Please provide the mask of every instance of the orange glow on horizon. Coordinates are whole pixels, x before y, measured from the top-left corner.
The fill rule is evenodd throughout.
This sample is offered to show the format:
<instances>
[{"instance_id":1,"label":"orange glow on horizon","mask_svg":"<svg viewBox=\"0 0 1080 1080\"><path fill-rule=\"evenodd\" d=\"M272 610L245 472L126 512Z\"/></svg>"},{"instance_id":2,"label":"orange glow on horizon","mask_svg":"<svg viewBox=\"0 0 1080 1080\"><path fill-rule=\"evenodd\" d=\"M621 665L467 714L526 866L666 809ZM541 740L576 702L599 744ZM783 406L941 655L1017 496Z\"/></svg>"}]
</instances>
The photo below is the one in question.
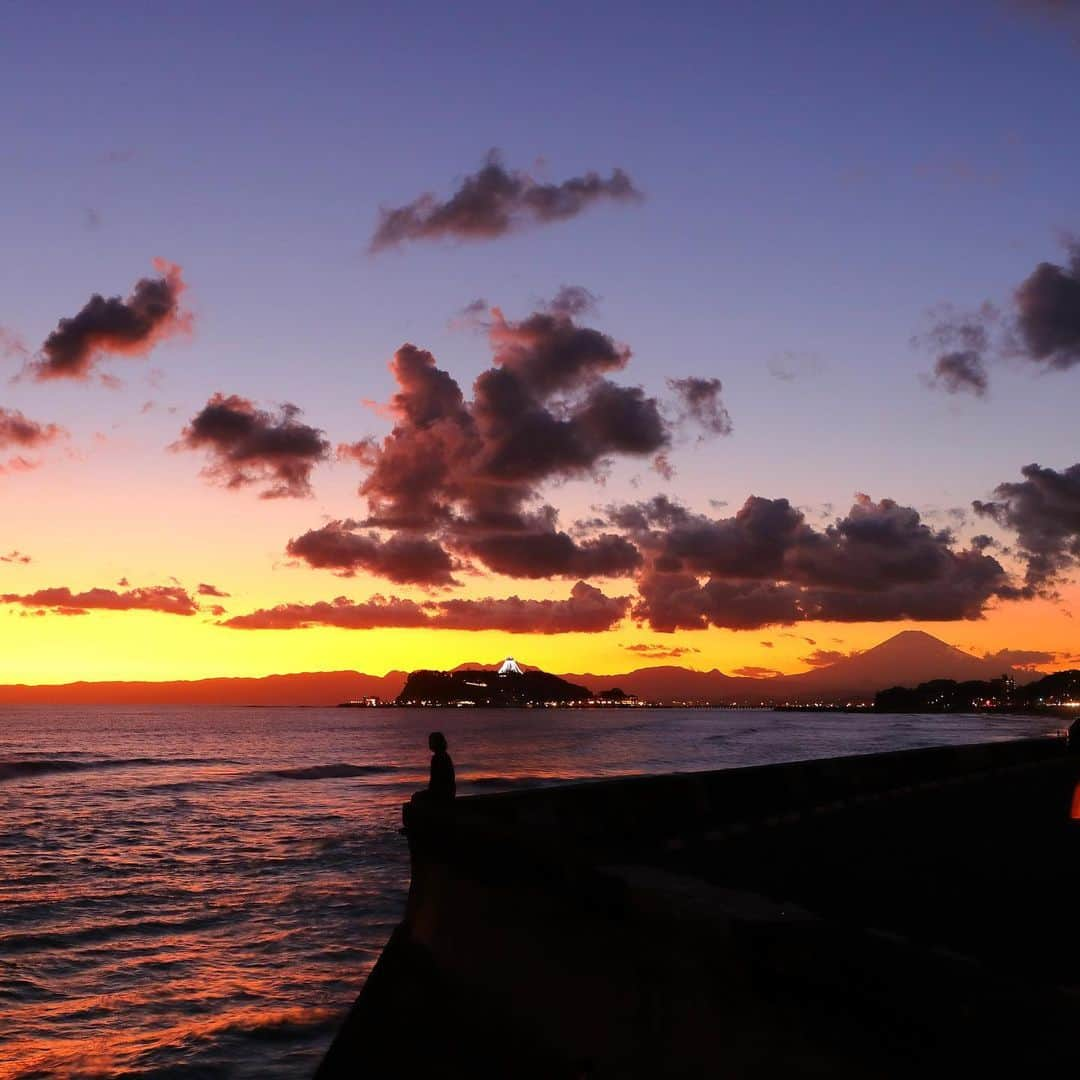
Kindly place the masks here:
<instances>
[{"instance_id":1,"label":"orange glow on horizon","mask_svg":"<svg viewBox=\"0 0 1080 1080\"><path fill-rule=\"evenodd\" d=\"M372 675L423 667L450 668L465 662L494 663L511 653L525 664L560 673L617 674L639 668L670 665L732 674L745 667L765 668L789 674L810 669L805 658L820 649L848 653L870 648L903 629L920 629L977 656L1018 645L1054 652L1080 652L1080 636L1056 604L1033 602L1025 605L1003 605L982 621L961 623L918 623L806 624L749 631L709 630L659 634L626 621L609 632L548 635L476 631L413 629L350 630L324 627L288 630L235 630L218 626L211 615L179 616L140 611L94 612L80 616L24 614L21 608L0 609L0 683L59 684L77 681L165 681L326 671L357 671ZM223 602L233 615L281 601L283 578L251 579L249 592L239 571L234 575L205 575L233 594ZM292 584L285 597L314 599L343 592L362 600L380 589L375 583L346 582L304 571L290 571L283 579ZM563 596L569 586L514 582L503 594ZM495 581L483 580L466 588L468 596L495 594ZM19 571L19 591L49 585L49 577L28 583L29 574ZM88 575L73 585L90 587L95 580ZM202 574L188 574L185 583L201 580ZM1069 666L1063 662L1043 666L1044 670ZM648 645L645 653L627 647Z\"/></svg>"}]
</instances>

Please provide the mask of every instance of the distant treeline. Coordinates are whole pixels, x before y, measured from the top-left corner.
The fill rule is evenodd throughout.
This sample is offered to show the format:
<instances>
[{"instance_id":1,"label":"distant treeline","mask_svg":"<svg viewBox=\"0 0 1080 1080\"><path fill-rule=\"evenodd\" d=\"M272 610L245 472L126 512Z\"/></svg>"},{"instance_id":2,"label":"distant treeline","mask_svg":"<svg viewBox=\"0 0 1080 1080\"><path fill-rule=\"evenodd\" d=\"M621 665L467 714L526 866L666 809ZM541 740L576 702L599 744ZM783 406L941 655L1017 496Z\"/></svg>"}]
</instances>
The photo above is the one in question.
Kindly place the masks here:
<instances>
[{"instance_id":1,"label":"distant treeline","mask_svg":"<svg viewBox=\"0 0 1080 1080\"><path fill-rule=\"evenodd\" d=\"M959 682L947 679L932 680L911 688L898 686L880 691L875 695L875 710L885 712L969 712L990 709L1003 709L1025 711L1063 705L1067 702L1080 700L1080 670L1072 669L1051 674L1021 687L1015 686L1011 679L975 680Z\"/></svg>"}]
</instances>

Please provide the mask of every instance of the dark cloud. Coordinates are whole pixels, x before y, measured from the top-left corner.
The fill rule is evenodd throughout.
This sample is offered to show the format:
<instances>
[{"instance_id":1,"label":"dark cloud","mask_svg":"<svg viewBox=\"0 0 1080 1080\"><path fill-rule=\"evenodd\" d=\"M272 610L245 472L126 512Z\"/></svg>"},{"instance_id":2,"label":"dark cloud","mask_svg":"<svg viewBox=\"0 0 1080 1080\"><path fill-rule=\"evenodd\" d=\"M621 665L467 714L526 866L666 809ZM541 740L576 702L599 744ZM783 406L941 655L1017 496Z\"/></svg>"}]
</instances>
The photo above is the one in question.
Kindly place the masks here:
<instances>
[{"instance_id":1,"label":"dark cloud","mask_svg":"<svg viewBox=\"0 0 1080 1080\"><path fill-rule=\"evenodd\" d=\"M754 629L766 626L792 624L801 618L800 591L797 587L776 582L707 580L704 584L691 574L650 572L643 575L638 583L639 597L632 611L634 617L659 632L705 629L711 625L733 629Z\"/></svg>"},{"instance_id":2,"label":"dark cloud","mask_svg":"<svg viewBox=\"0 0 1080 1080\"><path fill-rule=\"evenodd\" d=\"M206 596L218 598L228 598L230 594L219 589L214 585L206 583L199 583L197 590L197 594L201 596Z\"/></svg>"},{"instance_id":3,"label":"dark cloud","mask_svg":"<svg viewBox=\"0 0 1080 1080\"><path fill-rule=\"evenodd\" d=\"M309 604L281 604L274 607L232 617L220 625L235 629L260 630L285 630L324 626L348 629L403 628L430 627L430 617L422 606L411 600L395 598L388 599L377 595L368 601L356 603L340 595L332 601Z\"/></svg>"},{"instance_id":4,"label":"dark cloud","mask_svg":"<svg viewBox=\"0 0 1080 1080\"><path fill-rule=\"evenodd\" d=\"M1027 361L1046 370L1067 370L1080 363L1080 241L1068 240L1064 263L1041 262L1015 290L1010 303L1002 312L994 304L985 303L975 312L958 312L947 305L936 310L929 332L914 339L914 344L932 348L938 355L930 383L949 392L968 391L983 397L988 385L987 360L1013 358Z\"/></svg>"},{"instance_id":5,"label":"dark cloud","mask_svg":"<svg viewBox=\"0 0 1080 1080\"><path fill-rule=\"evenodd\" d=\"M381 209L377 226L370 243L370 251L377 252L409 241L450 239L463 240L489 240L523 228L565 220L576 216L596 202L607 200L625 202L639 200L641 195L625 172L616 168L607 179L592 171L556 184L540 183L522 171L506 169L496 151L492 151L478 172L466 176L452 196L443 202L429 192L400 207Z\"/></svg>"},{"instance_id":6,"label":"dark cloud","mask_svg":"<svg viewBox=\"0 0 1080 1080\"><path fill-rule=\"evenodd\" d=\"M762 640L758 643L763 647L768 648L774 648L774 642L767 640Z\"/></svg>"},{"instance_id":7,"label":"dark cloud","mask_svg":"<svg viewBox=\"0 0 1080 1080\"><path fill-rule=\"evenodd\" d=\"M292 629L320 626L360 629L399 627L477 631L492 630L507 633L595 633L609 630L624 617L629 604L628 598L607 597L599 590L583 582L577 582L566 600L522 599L518 597L444 600L421 605L409 600L378 597L358 604L341 597L333 601L310 604L287 604L234 617L221 624L234 629Z\"/></svg>"},{"instance_id":8,"label":"dark cloud","mask_svg":"<svg viewBox=\"0 0 1080 1080\"><path fill-rule=\"evenodd\" d=\"M45 588L29 594L0 594L0 602L36 609L51 609L62 614L83 614L93 610L127 611L132 610L144 610L176 615L190 616L199 612L198 604L186 590L178 586L146 586L121 591L105 588L93 588L76 594L68 587Z\"/></svg>"},{"instance_id":9,"label":"dark cloud","mask_svg":"<svg viewBox=\"0 0 1080 1080\"><path fill-rule=\"evenodd\" d=\"M439 613L433 623L435 627L463 630L496 630L509 633L597 633L611 629L625 617L630 601L625 597L608 597L595 587L579 580L572 588L570 597L565 600L507 598L482 600L446 600L441 603Z\"/></svg>"},{"instance_id":10,"label":"dark cloud","mask_svg":"<svg viewBox=\"0 0 1080 1080\"><path fill-rule=\"evenodd\" d=\"M988 652L983 655L987 661L998 663L1005 667L1029 669L1058 662L1065 654L1057 652L1025 649L1011 649L1005 648L992 653Z\"/></svg>"},{"instance_id":11,"label":"dark cloud","mask_svg":"<svg viewBox=\"0 0 1080 1080\"><path fill-rule=\"evenodd\" d=\"M624 368L630 360L631 350L600 331L580 325L574 320L590 306L580 298L587 292L577 287L564 287L554 301L520 321L507 320L499 308L492 308L493 319L489 333L496 365L515 374L536 397L543 399L556 391L571 391L588 384L603 374Z\"/></svg>"},{"instance_id":12,"label":"dark cloud","mask_svg":"<svg viewBox=\"0 0 1080 1080\"><path fill-rule=\"evenodd\" d=\"M973 312L960 311L948 304L942 305L931 312L931 323L925 333L913 339L913 344L936 353L935 365L926 381L928 385L951 394L967 392L979 397L985 396L989 385L986 363L987 357L1000 351L994 342L994 334L1001 321L1001 314L995 305L986 303Z\"/></svg>"},{"instance_id":13,"label":"dark cloud","mask_svg":"<svg viewBox=\"0 0 1080 1080\"><path fill-rule=\"evenodd\" d=\"M647 561L633 615L660 632L714 626L741 629L815 621L954 620L980 617L990 599L1018 595L1001 565L977 547L959 548L948 530L932 530L915 511L883 498L879 503L860 495L847 515L819 531L785 499L749 498L733 518L715 519L691 513L664 498L613 509L612 520L626 527Z\"/></svg>"},{"instance_id":14,"label":"dark cloud","mask_svg":"<svg viewBox=\"0 0 1080 1080\"><path fill-rule=\"evenodd\" d=\"M352 576L358 571L364 571L396 582L426 585L448 585L456 583L452 575L453 560L438 542L425 538L399 534L383 540L373 533L359 531L359 523L347 519L333 522L288 541L287 553L313 567L333 570L341 576Z\"/></svg>"},{"instance_id":15,"label":"dark cloud","mask_svg":"<svg viewBox=\"0 0 1080 1080\"><path fill-rule=\"evenodd\" d=\"M616 385L606 375L627 365L631 352L602 332L578 324L574 317L592 302L584 290L565 286L555 301L520 321L509 320L496 308L488 328L495 364L476 377L471 400L428 352L410 344L400 347L390 365L399 386L387 409L396 421L392 432L378 444L365 440L338 450L370 469L360 489L369 506L368 526L393 530L409 530L437 537L443 545L498 572L520 577L620 576L633 572L642 562L633 542L611 533L580 540L559 529L555 509L538 503L540 486L572 479L601 477L615 457L652 457L671 444L671 429L656 400L637 387Z\"/></svg>"},{"instance_id":16,"label":"dark cloud","mask_svg":"<svg viewBox=\"0 0 1080 1080\"><path fill-rule=\"evenodd\" d=\"M1022 482L1001 482L994 491L994 500L973 502L973 508L977 514L993 519L1000 525L1016 532L1019 552L1026 562L1026 581L1030 589L1039 590L1053 582L1056 577L1080 560L1080 462L1060 471L1031 464L1021 468Z\"/></svg>"},{"instance_id":17,"label":"dark cloud","mask_svg":"<svg viewBox=\"0 0 1080 1080\"><path fill-rule=\"evenodd\" d=\"M331 447L322 431L298 421L301 412L295 405L285 404L277 414L260 409L246 398L216 393L183 430L174 448L208 452L210 462L204 471L205 476L229 488L236 488L256 484L265 485L260 498L305 497L311 495L310 476L315 465L328 459Z\"/></svg>"},{"instance_id":18,"label":"dark cloud","mask_svg":"<svg viewBox=\"0 0 1080 1080\"><path fill-rule=\"evenodd\" d=\"M621 646L624 650L634 652L649 659L675 659L683 656L700 652L698 648L687 646L667 646L649 643L637 643Z\"/></svg>"},{"instance_id":19,"label":"dark cloud","mask_svg":"<svg viewBox=\"0 0 1080 1080\"><path fill-rule=\"evenodd\" d=\"M27 449L35 449L65 436L67 432L58 425L51 423L44 424L27 418L20 411L0 407L0 450L16 447Z\"/></svg>"},{"instance_id":20,"label":"dark cloud","mask_svg":"<svg viewBox=\"0 0 1080 1080\"><path fill-rule=\"evenodd\" d=\"M706 434L723 436L730 434L733 429L731 418L721 399L722 383L718 378L685 377L667 379L667 384L674 393L681 410L682 418L691 420L701 427Z\"/></svg>"},{"instance_id":21,"label":"dark cloud","mask_svg":"<svg viewBox=\"0 0 1080 1080\"><path fill-rule=\"evenodd\" d=\"M86 379L91 375L99 361L106 355L142 356L149 352L158 342L189 330L192 322L191 315L181 310L180 299L185 288L180 267L160 259L153 262L160 277L139 279L127 300L118 296L107 298L95 293L76 316L61 319L41 348L40 357L29 364L28 370L37 381L61 378Z\"/></svg>"},{"instance_id":22,"label":"dark cloud","mask_svg":"<svg viewBox=\"0 0 1080 1080\"><path fill-rule=\"evenodd\" d=\"M595 308L597 301L597 297L585 287L577 285L562 285L555 296L547 305L548 309L555 313L571 317L577 317L585 314Z\"/></svg>"},{"instance_id":23,"label":"dark cloud","mask_svg":"<svg viewBox=\"0 0 1080 1080\"><path fill-rule=\"evenodd\" d=\"M733 670L732 674L739 677L754 679L765 679L779 677L784 673L776 669L751 665L737 668Z\"/></svg>"},{"instance_id":24,"label":"dark cloud","mask_svg":"<svg viewBox=\"0 0 1080 1080\"><path fill-rule=\"evenodd\" d=\"M1071 241L1068 246L1068 260L1065 266L1047 262L1040 263L1032 273L1015 291L1017 329L1022 346L1022 354L1035 361L1044 363L1050 368L1067 369L1080 362L1080 244Z\"/></svg>"},{"instance_id":25,"label":"dark cloud","mask_svg":"<svg viewBox=\"0 0 1080 1080\"><path fill-rule=\"evenodd\" d=\"M861 493L846 516L837 520L820 533L805 529L798 530L794 545L784 556L793 579L809 584L877 591L898 585L923 585L933 582L942 587L952 578L963 574L965 561L970 557L994 576L1001 572L995 561L984 555L956 550L951 532L947 529L933 529L921 521L918 511L885 498L876 502Z\"/></svg>"},{"instance_id":26,"label":"dark cloud","mask_svg":"<svg viewBox=\"0 0 1080 1080\"><path fill-rule=\"evenodd\" d=\"M782 577L788 552L796 547L801 536L810 537L814 533L802 514L785 499L774 500L751 495L733 517L713 518L691 512L664 496L658 496L647 502L611 508L613 522L629 530L640 545L651 552L662 571L690 570L697 574L760 579Z\"/></svg>"},{"instance_id":27,"label":"dark cloud","mask_svg":"<svg viewBox=\"0 0 1080 1080\"><path fill-rule=\"evenodd\" d=\"M945 353L938 357L933 370L932 381L950 394L966 392L982 398L988 390L988 375L980 354L974 351Z\"/></svg>"},{"instance_id":28,"label":"dark cloud","mask_svg":"<svg viewBox=\"0 0 1080 1080\"><path fill-rule=\"evenodd\" d=\"M24 565L31 563L32 561L31 557L17 550L13 550L5 554L0 555L0 562Z\"/></svg>"},{"instance_id":29,"label":"dark cloud","mask_svg":"<svg viewBox=\"0 0 1080 1080\"><path fill-rule=\"evenodd\" d=\"M633 543L619 535L608 533L579 542L563 531L543 528L484 533L474 537L465 535L458 539L459 549L478 559L488 568L498 573L520 578L579 577L617 577L632 574L642 565L642 556Z\"/></svg>"}]
</instances>

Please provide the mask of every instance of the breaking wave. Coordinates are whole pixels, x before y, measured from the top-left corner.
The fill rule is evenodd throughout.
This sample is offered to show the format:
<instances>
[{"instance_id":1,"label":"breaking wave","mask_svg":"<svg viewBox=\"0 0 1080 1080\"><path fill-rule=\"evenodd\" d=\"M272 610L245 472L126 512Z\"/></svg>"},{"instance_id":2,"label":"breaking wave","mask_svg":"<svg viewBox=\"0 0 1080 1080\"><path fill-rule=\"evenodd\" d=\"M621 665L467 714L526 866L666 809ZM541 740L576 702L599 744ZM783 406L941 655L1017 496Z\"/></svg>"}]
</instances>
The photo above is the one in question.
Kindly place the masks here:
<instances>
[{"instance_id":1,"label":"breaking wave","mask_svg":"<svg viewBox=\"0 0 1080 1080\"><path fill-rule=\"evenodd\" d=\"M301 780L350 777L387 774L399 771L398 766L386 765L355 765L347 763L329 764L271 770L258 776Z\"/></svg>"},{"instance_id":2,"label":"breaking wave","mask_svg":"<svg viewBox=\"0 0 1080 1080\"><path fill-rule=\"evenodd\" d=\"M143 757L88 760L53 759L34 757L28 757L14 760L0 761L0 781L12 780L41 775L118 768L168 766L198 766L212 764L236 764L220 759L190 758L163 758Z\"/></svg>"}]
</instances>

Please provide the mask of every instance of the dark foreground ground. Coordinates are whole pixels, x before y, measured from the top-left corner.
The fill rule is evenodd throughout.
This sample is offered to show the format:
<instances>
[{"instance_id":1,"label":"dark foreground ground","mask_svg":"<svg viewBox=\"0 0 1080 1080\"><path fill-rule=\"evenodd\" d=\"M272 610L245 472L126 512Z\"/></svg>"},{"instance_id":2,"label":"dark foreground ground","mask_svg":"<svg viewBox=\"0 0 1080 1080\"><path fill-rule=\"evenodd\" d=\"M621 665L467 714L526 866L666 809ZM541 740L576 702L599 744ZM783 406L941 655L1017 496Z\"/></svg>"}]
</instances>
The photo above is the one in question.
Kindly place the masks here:
<instances>
[{"instance_id":1,"label":"dark foreground ground","mask_svg":"<svg viewBox=\"0 0 1080 1080\"><path fill-rule=\"evenodd\" d=\"M1080 1034L1080 822L1071 819L1080 763L1059 740L1029 740L693 774L609 781L459 800L449 814L406 813L413 874L406 919L394 934L318 1072L319 1080L341 1077L903 1077L925 1075L1071 1076Z\"/></svg>"}]
</instances>

